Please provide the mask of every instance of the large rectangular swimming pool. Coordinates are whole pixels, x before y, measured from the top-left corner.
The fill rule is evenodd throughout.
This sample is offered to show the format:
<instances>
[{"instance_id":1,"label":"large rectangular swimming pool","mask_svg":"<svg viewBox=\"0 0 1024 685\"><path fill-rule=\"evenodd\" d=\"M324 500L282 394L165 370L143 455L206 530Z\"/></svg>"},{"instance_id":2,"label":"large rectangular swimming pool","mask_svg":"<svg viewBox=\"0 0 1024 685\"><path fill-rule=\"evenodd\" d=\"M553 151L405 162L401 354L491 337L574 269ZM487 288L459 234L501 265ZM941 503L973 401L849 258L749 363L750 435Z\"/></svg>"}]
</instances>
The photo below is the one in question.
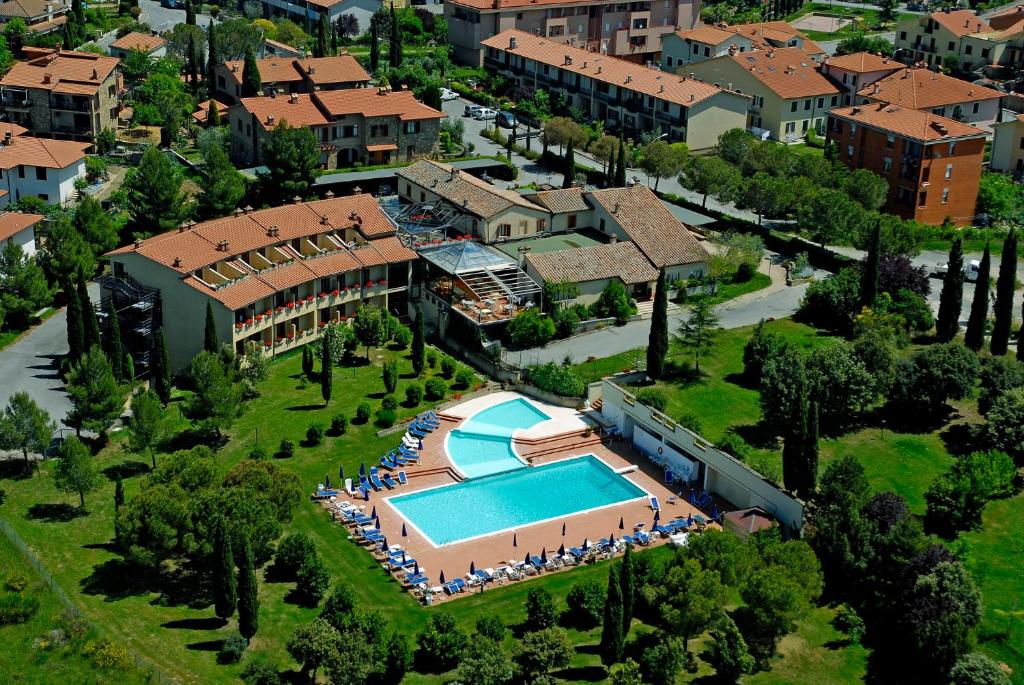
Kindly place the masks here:
<instances>
[{"instance_id":1,"label":"large rectangular swimming pool","mask_svg":"<svg viewBox=\"0 0 1024 685\"><path fill-rule=\"evenodd\" d=\"M645 492L592 454L531 468L524 468L504 473L390 498L389 503L436 547L571 515L643 497Z\"/></svg>"}]
</instances>

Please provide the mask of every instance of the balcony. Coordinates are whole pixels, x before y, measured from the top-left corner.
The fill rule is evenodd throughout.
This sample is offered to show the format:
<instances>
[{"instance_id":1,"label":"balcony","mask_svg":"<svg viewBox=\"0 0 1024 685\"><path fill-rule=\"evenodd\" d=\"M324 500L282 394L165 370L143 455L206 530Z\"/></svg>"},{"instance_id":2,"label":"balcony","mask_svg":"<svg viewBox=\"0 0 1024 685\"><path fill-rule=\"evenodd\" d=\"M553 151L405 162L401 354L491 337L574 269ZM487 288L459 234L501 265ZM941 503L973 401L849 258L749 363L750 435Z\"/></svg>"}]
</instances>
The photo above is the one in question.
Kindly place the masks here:
<instances>
[{"instance_id":1,"label":"balcony","mask_svg":"<svg viewBox=\"0 0 1024 685\"><path fill-rule=\"evenodd\" d=\"M27 109L31 107L30 101L27 95L11 95L5 94L2 99L2 103L5 108L12 109Z\"/></svg>"},{"instance_id":2,"label":"balcony","mask_svg":"<svg viewBox=\"0 0 1024 685\"><path fill-rule=\"evenodd\" d=\"M92 104L90 99L72 98L51 98L50 103L50 109L57 110L79 112L90 112L92 108Z\"/></svg>"}]
</instances>

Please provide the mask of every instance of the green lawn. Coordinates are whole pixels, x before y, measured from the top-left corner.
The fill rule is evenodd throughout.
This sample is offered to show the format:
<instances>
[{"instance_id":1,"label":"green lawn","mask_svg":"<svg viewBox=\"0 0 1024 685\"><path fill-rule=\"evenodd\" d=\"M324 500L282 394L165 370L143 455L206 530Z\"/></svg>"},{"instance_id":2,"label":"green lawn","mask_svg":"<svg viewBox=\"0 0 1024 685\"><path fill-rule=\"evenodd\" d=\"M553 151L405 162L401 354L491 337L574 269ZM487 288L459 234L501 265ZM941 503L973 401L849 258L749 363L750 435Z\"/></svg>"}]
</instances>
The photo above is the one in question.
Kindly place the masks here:
<instances>
[{"instance_id":1,"label":"green lawn","mask_svg":"<svg viewBox=\"0 0 1024 685\"><path fill-rule=\"evenodd\" d=\"M0 331L0 350L3 349L29 330L28 328L23 330L6 330ZM52 307L48 307L41 315L38 319L33 321L30 326L35 326L49 318L58 311Z\"/></svg>"},{"instance_id":2,"label":"green lawn","mask_svg":"<svg viewBox=\"0 0 1024 685\"><path fill-rule=\"evenodd\" d=\"M791 23L795 20L813 12L855 20L832 33L822 31L802 30L802 33L812 40L818 41L839 40L856 34L862 31L870 32L879 32L887 29L880 23L880 14L878 10L865 8L851 8L831 5L824 3L807 3L786 17L786 21ZM890 29L894 24L917 15L896 12L894 23L887 25Z\"/></svg>"},{"instance_id":3,"label":"green lawn","mask_svg":"<svg viewBox=\"0 0 1024 685\"><path fill-rule=\"evenodd\" d=\"M759 291L768 287L772 284L769 276L760 272L755 272L750 280L742 282L732 282L724 283L719 286L717 291L712 297L712 301L717 305L744 295Z\"/></svg>"}]
</instances>

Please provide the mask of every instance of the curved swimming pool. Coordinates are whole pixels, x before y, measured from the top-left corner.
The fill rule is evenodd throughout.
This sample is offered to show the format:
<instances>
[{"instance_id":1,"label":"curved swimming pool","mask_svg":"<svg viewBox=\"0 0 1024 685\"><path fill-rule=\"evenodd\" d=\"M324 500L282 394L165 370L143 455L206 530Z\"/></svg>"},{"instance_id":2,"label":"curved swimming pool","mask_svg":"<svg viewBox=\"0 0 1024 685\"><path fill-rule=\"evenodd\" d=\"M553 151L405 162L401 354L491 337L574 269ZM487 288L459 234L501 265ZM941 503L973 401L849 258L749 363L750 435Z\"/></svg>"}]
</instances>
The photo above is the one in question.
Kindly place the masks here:
<instances>
[{"instance_id":1,"label":"curved swimming pool","mask_svg":"<svg viewBox=\"0 0 1024 685\"><path fill-rule=\"evenodd\" d=\"M461 427L450 432L446 440L446 451L453 465L468 479L501 473L526 467L512 447L513 432L518 429L527 429L552 418L524 398L517 398L484 409L469 417Z\"/></svg>"}]
</instances>

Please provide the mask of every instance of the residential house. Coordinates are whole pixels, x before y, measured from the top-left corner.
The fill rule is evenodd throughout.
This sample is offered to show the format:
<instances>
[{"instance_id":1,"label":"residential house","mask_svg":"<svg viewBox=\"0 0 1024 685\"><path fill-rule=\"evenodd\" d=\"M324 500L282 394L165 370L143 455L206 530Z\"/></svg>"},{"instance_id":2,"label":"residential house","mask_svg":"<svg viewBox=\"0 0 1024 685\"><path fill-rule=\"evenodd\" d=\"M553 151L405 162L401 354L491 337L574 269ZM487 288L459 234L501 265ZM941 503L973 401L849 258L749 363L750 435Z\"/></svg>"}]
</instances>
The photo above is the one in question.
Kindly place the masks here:
<instances>
[{"instance_id":1,"label":"residential house","mask_svg":"<svg viewBox=\"0 0 1024 685\"><path fill-rule=\"evenodd\" d=\"M626 136L636 137L645 132L661 132L669 142L686 142L692 151L713 147L721 133L732 128L745 126L749 97L729 90L683 76L675 75L516 30L509 30L484 41L486 68L505 77L510 84L531 92L540 90L564 96L568 106L580 108L586 120L603 120L609 129L623 131Z\"/></svg>"},{"instance_id":2,"label":"residential house","mask_svg":"<svg viewBox=\"0 0 1024 685\"><path fill-rule=\"evenodd\" d=\"M716 25L707 25L664 35L662 39L661 66L664 70L685 73L679 67L727 55L732 53L784 48L799 48L817 60L824 56L825 52L815 43L784 21L758 22L757 23L728 25L724 22Z\"/></svg>"},{"instance_id":3,"label":"residential house","mask_svg":"<svg viewBox=\"0 0 1024 685\"><path fill-rule=\"evenodd\" d=\"M481 45L490 39L509 30L517 30L558 43L638 63L657 62L662 37L682 29L692 29L699 25L700 0L666 0L621 2L614 0L449 0L443 4L453 60L476 67L484 65L485 52Z\"/></svg>"},{"instance_id":4,"label":"residential house","mask_svg":"<svg viewBox=\"0 0 1024 685\"><path fill-rule=\"evenodd\" d=\"M897 24L895 31L896 35L894 43L896 49L894 55L908 64L924 63L929 67L937 69L945 65L948 59L959 65L962 61L963 38L968 35L994 31L988 22L971 10L952 10L948 8L923 16L916 16Z\"/></svg>"},{"instance_id":5,"label":"residential house","mask_svg":"<svg viewBox=\"0 0 1024 685\"><path fill-rule=\"evenodd\" d=\"M336 56L317 58L267 57L256 61L263 89L264 95L277 94L306 93L343 89L360 88L369 85L370 77L355 58L350 55L345 54ZM235 104L241 98L244 64L242 60L224 62L215 69L216 87L216 99L224 103Z\"/></svg>"},{"instance_id":6,"label":"residential house","mask_svg":"<svg viewBox=\"0 0 1024 685\"><path fill-rule=\"evenodd\" d=\"M100 131L117 128L118 98L121 85L117 59L92 53L43 48L27 47L23 49L26 59L16 63L0 80L0 101L7 119L28 129L36 135L92 141Z\"/></svg>"},{"instance_id":7,"label":"residential house","mask_svg":"<svg viewBox=\"0 0 1024 685\"><path fill-rule=\"evenodd\" d=\"M574 299L574 303L589 305L597 301L605 287L613 280L620 281L634 299L648 299L655 286L659 274L633 242L616 242L556 251L535 253L527 251L524 257L524 271L537 281L543 283L575 283L579 288L579 293Z\"/></svg>"},{"instance_id":8,"label":"residential house","mask_svg":"<svg viewBox=\"0 0 1024 685\"><path fill-rule=\"evenodd\" d=\"M317 91L310 94L292 94L287 96L244 98L228 111L231 130L231 157L239 164L253 166L261 164L260 149L269 131L285 120L289 125L310 127L320 145L322 165L328 169L351 167L357 162L370 165L387 164L400 159L409 160L432 152L437 142L440 122L447 115L421 103L408 91L394 91L384 88Z\"/></svg>"},{"instance_id":9,"label":"residential house","mask_svg":"<svg viewBox=\"0 0 1024 685\"><path fill-rule=\"evenodd\" d=\"M798 48L771 49L731 54L684 67L701 81L750 96L749 119L743 124L759 135L766 134L776 140L792 142L804 137L810 129L823 133L828 110L839 104L840 91L831 81L823 76L812 56Z\"/></svg>"},{"instance_id":10,"label":"residential house","mask_svg":"<svg viewBox=\"0 0 1024 685\"><path fill-rule=\"evenodd\" d=\"M877 81L858 92L858 99L862 102L883 102L927 111L972 125L988 133L992 132L992 126L998 119L1000 111L1000 101L1004 93L923 68L907 67Z\"/></svg>"},{"instance_id":11,"label":"residential house","mask_svg":"<svg viewBox=\"0 0 1024 685\"><path fill-rule=\"evenodd\" d=\"M306 56L305 50L296 48L287 44L277 41L265 38L263 46L262 54L257 56L262 57L301 58Z\"/></svg>"},{"instance_id":12,"label":"residential house","mask_svg":"<svg viewBox=\"0 0 1024 685\"><path fill-rule=\"evenodd\" d=\"M124 59L133 51L140 51L150 57L157 58L165 56L167 52L167 41L159 36L140 32L130 32L111 43L109 50L111 56Z\"/></svg>"},{"instance_id":13,"label":"residential house","mask_svg":"<svg viewBox=\"0 0 1024 685\"><path fill-rule=\"evenodd\" d=\"M85 177L85 151L90 147L90 143L42 138L23 135L13 135L11 131L5 131L0 147L0 207L27 197L36 197L52 205L66 203L76 195L74 184L76 179Z\"/></svg>"},{"instance_id":14,"label":"residential house","mask_svg":"<svg viewBox=\"0 0 1024 685\"><path fill-rule=\"evenodd\" d=\"M230 107L227 105L216 100L207 100L198 104L197 109L192 114L193 119L198 125L206 127L210 111L210 107L211 103L215 103L222 124L226 123L228 118Z\"/></svg>"},{"instance_id":15,"label":"residential house","mask_svg":"<svg viewBox=\"0 0 1024 685\"><path fill-rule=\"evenodd\" d=\"M851 169L867 169L880 175L889 183L889 194L885 210L905 218L929 224L940 224L948 218L957 226L969 225L973 222L985 144L985 133L971 126L929 111L915 109L899 104L879 102L832 110L829 115L828 138L837 145L840 160Z\"/></svg>"},{"instance_id":16,"label":"residential house","mask_svg":"<svg viewBox=\"0 0 1024 685\"><path fill-rule=\"evenodd\" d=\"M1018 180L1024 175L1024 114L1019 114L1010 120L998 123L993 126L994 134L992 139L991 156L989 168L993 171L1008 172L1013 173Z\"/></svg>"},{"instance_id":17,"label":"residential house","mask_svg":"<svg viewBox=\"0 0 1024 685\"><path fill-rule=\"evenodd\" d=\"M139 365L147 366L155 332L162 328L173 372L186 368L193 356L203 349L205 311L211 305L220 342L241 353L251 341L270 355L281 354L317 339L327 324L348 321L362 304L375 305L400 314L406 313L411 263L417 256L396 238L396 227L371 195L359 194L257 210L239 210L232 216L200 223L188 223L176 230L134 242L107 254L111 267L110 275L101 279L101 299L118 313L125 346Z\"/></svg>"},{"instance_id":18,"label":"residential house","mask_svg":"<svg viewBox=\"0 0 1024 685\"><path fill-rule=\"evenodd\" d=\"M1024 64L1024 23L1018 23L1002 30L988 31L967 35L962 38L962 47L959 59L958 69L962 72L979 74L989 77L1003 79L1012 79Z\"/></svg>"},{"instance_id":19,"label":"residential house","mask_svg":"<svg viewBox=\"0 0 1024 685\"><path fill-rule=\"evenodd\" d=\"M0 252L7 244L12 243L18 245L26 255L33 256L37 251L36 227L45 217L44 215L5 211L0 213Z\"/></svg>"},{"instance_id":20,"label":"residential house","mask_svg":"<svg viewBox=\"0 0 1024 685\"><path fill-rule=\"evenodd\" d=\"M308 0L304 2L293 0L257 0L262 7L263 15L268 18L285 17L304 27L315 27L321 16L326 16L329 24L333 24L344 14L354 13L364 30L368 30L369 22L374 12L382 7L386 8L390 6L403 7L409 4L407 0L388 0L369 2L365 0Z\"/></svg>"},{"instance_id":21,"label":"residential house","mask_svg":"<svg viewBox=\"0 0 1024 685\"><path fill-rule=\"evenodd\" d=\"M16 17L22 19L30 32L41 34L49 33L61 28L67 20L67 14L69 10L69 4L65 4L62 0L8 0L0 4L0 24L5 24Z\"/></svg>"},{"instance_id":22,"label":"residential house","mask_svg":"<svg viewBox=\"0 0 1024 685\"><path fill-rule=\"evenodd\" d=\"M856 103L857 92L902 68L904 66L889 57L883 57L865 51L851 54L827 57L822 61L821 73L830 78L842 91L841 104L847 106Z\"/></svg>"}]
</instances>

